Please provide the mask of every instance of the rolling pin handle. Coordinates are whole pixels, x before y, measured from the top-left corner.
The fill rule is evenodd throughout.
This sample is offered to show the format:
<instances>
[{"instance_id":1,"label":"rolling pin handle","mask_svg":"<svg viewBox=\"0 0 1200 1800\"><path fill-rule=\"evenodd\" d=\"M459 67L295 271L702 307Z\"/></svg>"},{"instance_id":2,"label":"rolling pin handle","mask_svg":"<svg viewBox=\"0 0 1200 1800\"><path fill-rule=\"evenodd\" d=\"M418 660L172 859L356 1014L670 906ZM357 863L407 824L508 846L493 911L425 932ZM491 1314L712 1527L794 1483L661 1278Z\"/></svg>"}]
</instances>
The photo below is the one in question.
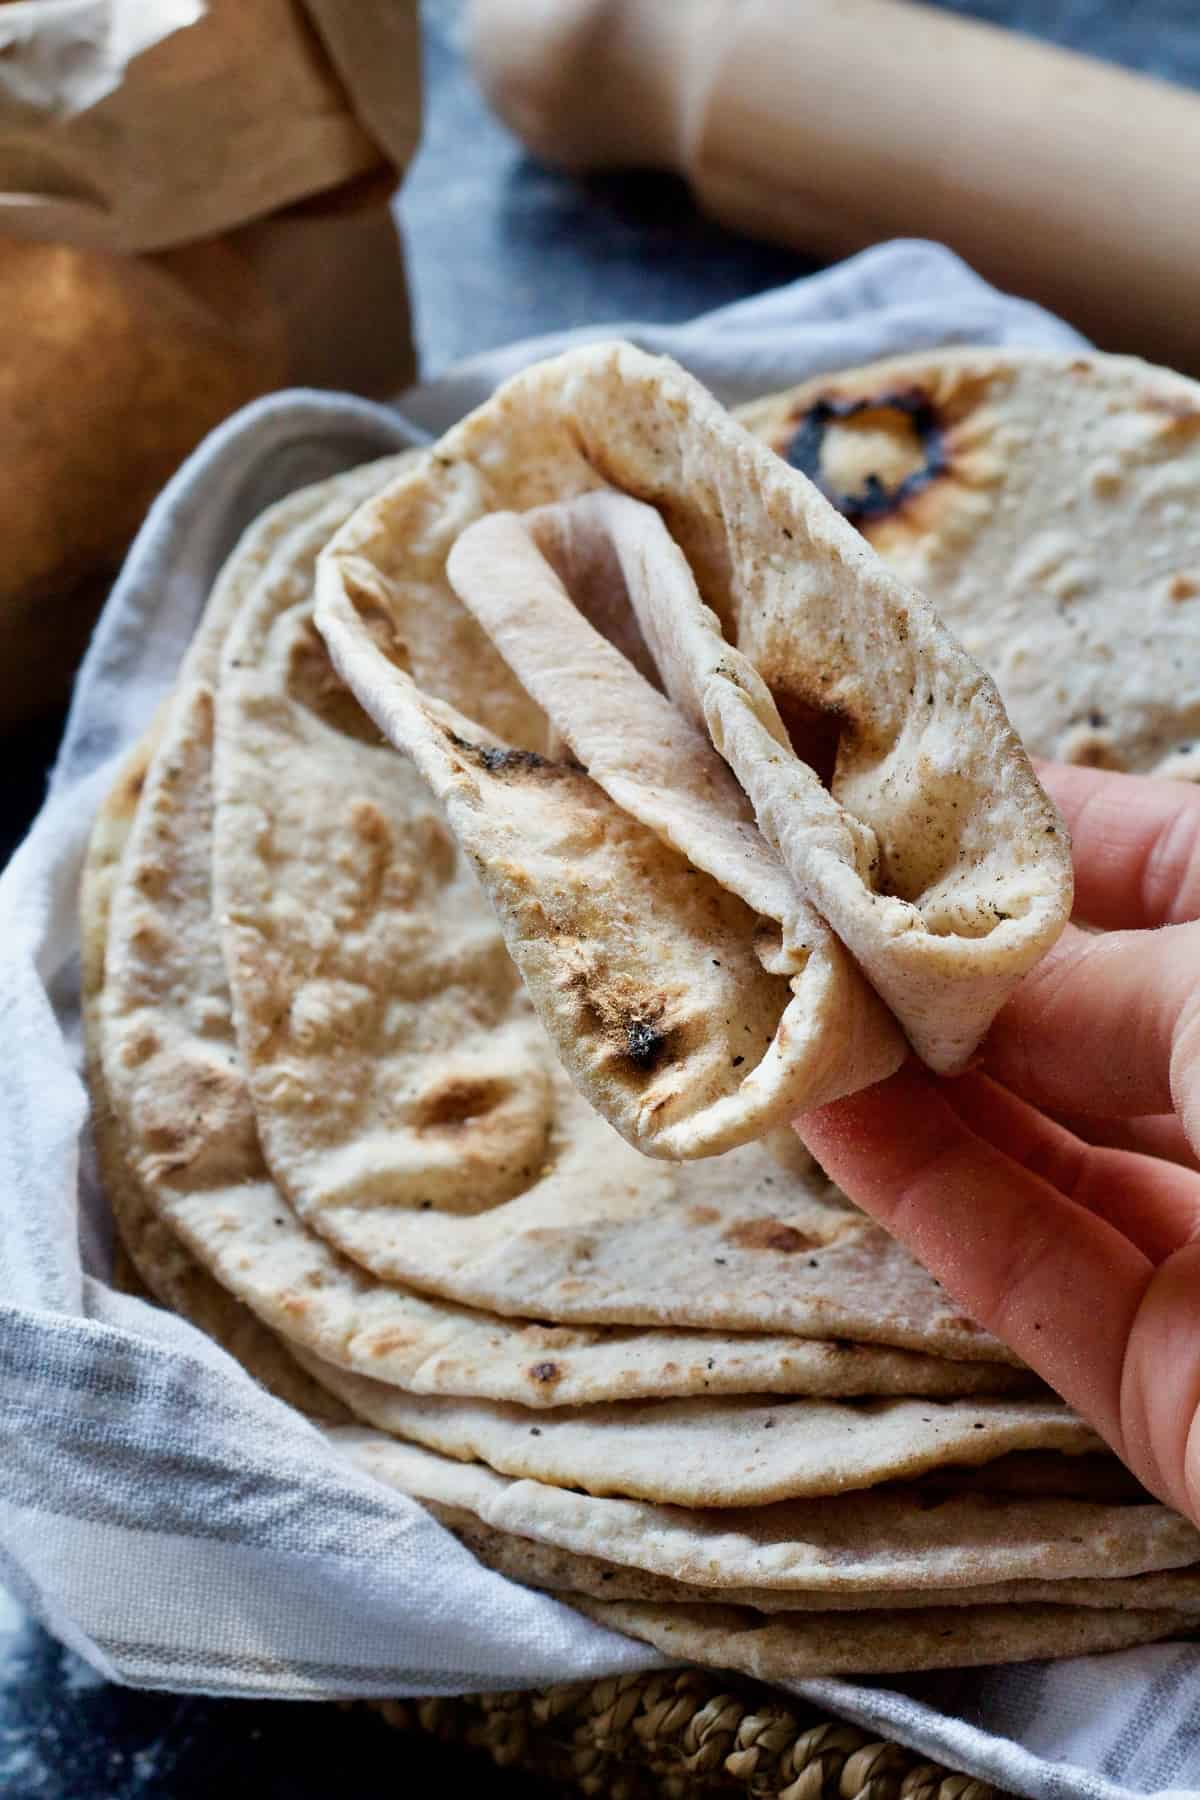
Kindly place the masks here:
<instances>
[{"instance_id":1,"label":"rolling pin handle","mask_svg":"<svg viewBox=\"0 0 1200 1800\"><path fill-rule=\"evenodd\" d=\"M539 156L572 169L650 166L681 171L706 210L734 229L832 260L894 235L940 238L995 284L1056 309L1108 349L1134 351L1200 374L1200 99L1193 93L1061 48L908 0L472 0L471 49L477 74L497 111Z\"/></svg>"},{"instance_id":2,"label":"rolling pin handle","mask_svg":"<svg viewBox=\"0 0 1200 1800\"><path fill-rule=\"evenodd\" d=\"M689 4L648 5L639 0L472 0L467 13L467 50L475 74L493 110L542 161L575 170L623 167L687 168L698 118L716 63L716 51L732 16L725 0L690 0Z\"/></svg>"}]
</instances>

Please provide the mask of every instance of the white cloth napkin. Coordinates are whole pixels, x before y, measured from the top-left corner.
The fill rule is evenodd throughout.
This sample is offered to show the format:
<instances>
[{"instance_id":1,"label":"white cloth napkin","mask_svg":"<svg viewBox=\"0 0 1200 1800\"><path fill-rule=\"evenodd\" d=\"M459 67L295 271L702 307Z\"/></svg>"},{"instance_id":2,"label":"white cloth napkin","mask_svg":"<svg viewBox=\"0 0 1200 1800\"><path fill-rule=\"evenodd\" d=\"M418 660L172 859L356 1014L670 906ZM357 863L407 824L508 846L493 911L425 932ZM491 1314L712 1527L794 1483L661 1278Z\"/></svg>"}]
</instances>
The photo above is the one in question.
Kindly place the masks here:
<instances>
[{"instance_id":1,"label":"white cloth napkin","mask_svg":"<svg viewBox=\"0 0 1200 1800\"><path fill-rule=\"evenodd\" d=\"M348 1467L317 1430L259 1389L233 1361L182 1320L110 1290L108 1214L92 1170L79 1054L77 884L88 831L119 751L147 722L190 636L211 580L244 523L285 491L443 428L517 367L606 330L537 340L483 357L406 396L399 413L341 397L291 393L255 405L217 431L183 468L156 503L112 596L84 665L46 808L0 880L0 1541L4 1573L21 1600L100 1672L128 1684L221 1694L304 1698L449 1693L586 1678L661 1664L656 1655L484 1570L417 1506ZM1067 1800L1200 1791L1200 1649L1164 1647L1069 1663L921 1678L886 1687L832 1680L800 1684L802 1696L1024 1795ZM626 336L681 360L730 401L882 354L961 341L1075 347L1077 334L1035 307L997 294L937 245L896 242L814 277L676 328L628 328Z\"/></svg>"}]
</instances>

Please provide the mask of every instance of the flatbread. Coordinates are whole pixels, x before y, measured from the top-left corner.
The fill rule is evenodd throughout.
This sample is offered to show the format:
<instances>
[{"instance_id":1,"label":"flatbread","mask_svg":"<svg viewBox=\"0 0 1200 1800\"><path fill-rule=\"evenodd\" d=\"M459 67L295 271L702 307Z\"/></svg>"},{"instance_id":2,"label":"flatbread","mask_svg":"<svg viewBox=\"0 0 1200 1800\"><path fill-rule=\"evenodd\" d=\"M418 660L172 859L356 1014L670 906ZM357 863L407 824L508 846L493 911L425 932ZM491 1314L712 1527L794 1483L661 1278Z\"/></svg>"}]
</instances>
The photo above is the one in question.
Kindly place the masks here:
<instances>
[{"instance_id":1,"label":"flatbread","mask_svg":"<svg viewBox=\"0 0 1200 1800\"><path fill-rule=\"evenodd\" d=\"M420 905L388 907L389 856L354 821L359 779L389 830L417 831L408 865L451 864L437 811L381 745L332 676L309 618L313 555L330 530L382 477L377 468L295 498L248 537L215 596L153 754L133 757L97 825L84 883L85 1003L100 1147L121 1231L152 1289L213 1334L274 1390L327 1420L344 1417L333 1394L348 1378L311 1354L314 1344L350 1368L467 1398L424 1400L351 1376L348 1386L457 1456L494 1458L523 1480L351 1428L333 1434L363 1465L424 1498L466 1538L588 1608L617 1600L651 1632L687 1632L721 1666L832 1670L924 1666L1034 1654L1068 1654L1185 1630L1200 1536L1157 1503L1040 1498L1044 1467L1101 1463L1095 1456L1005 1455L1015 1443L1052 1443L1082 1451L1095 1438L1057 1402L767 1402L771 1379L837 1381L844 1356L880 1380L956 1380L955 1365L902 1351L695 1330L568 1329L550 1324L537 1289L542 1250L561 1218L575 1235L564 1290L582 1274L587 1308L607 1281L634 1307L650 1305L684 1269L684 1309L708 1307L703 1249L717 1232L708 1283L735 1266L733 1306L764 1309L751 1264L769 1250L785 1271L814 1264L802 1316L843 1318L870 1307L869 1281L884 1292L885 1329L957 1334L968 1355L1000 1352L871 1240L872 1228L802 1163L784 1170L760 1144L679 1172L630 1160L683 1186L600 1187L596 1232L555 1196L542 1221L500 1156L445 1154L433 1170L440 1203L425 1211L412 1191L394 1208L352 1184L352 1210L383 1215L371 1255L428 1258L438 1284L501 1283L515 1318L498 1318L385 1283L304 1228L268 1171L231 1021L231 998L211 912L213 689L222 643L246 719L273 720L254 798L295 783L297 760L329 739L351 746L307 797L325 830L292 839L274 828L286 809L260 819L249 876L281 876L282 908L250 907L251 929L284 948L272 991L292 1003L297 913L371 939L365 986L401 1000L387 957ZM475 1021L485 1056L510 1025L516 1050L541 1044L490 920L473 896L481 964L463 963L463 989L503 1003ZM567 1403L661 1388L669 1396L743 1381L748 1367L760 1398L566 1411ZM320 1047L339 1076L340 995L325 989L295 1008L296 1043ZM628 1152L545 1057L551 1112L587 1121L603 1158ZM763 1503L766 1498L932 1467L942 1491L924 1481L819 1499ZM971 1489L987 1472L947 1463L994 1455L996 1481L1025 1466L1030 1490L1017 1500ZM415 1062L450 1063L464 1034L425 1052L406 1024ZM344 1132L351 1163L369 1155L370 1115ZM637 1262L656 1237L678 1260L643 1277ZM247 622L286 622L279 663ZM319 1058L300 1070L308 1096L324 1101ZM236 665L249 647L265 684L256 691ZM976 1361L970 1380L1028 1380ZM842 1609L856 1604L877 1616L853 1634ZM308 856L325 878L308 889L294 875ZM589 1485L649 1495L632 1500L569 1490ZM371 1057L339 1078L370 1088ZM304 1370L264 1319L303 1346ZM447 1234L429 1250L416 1237L432 1226ZM952 1655L970 1612L980 1628ZM467 1253L447 1277L448 1244ZM325 1194L304 1194L319 1222ZM809 1571L790 1591L779 1572ZM245 921L229 910L228 943ZM772 1619L745 1612L758 1596ZM602 1274L590 1288L594 1240ZM292 730L299 713L317 735Z\"/></svg>"},{"instance_id":2,"label":"flatbread","mask_svg":"<svg viewBox=\"0 0 1200 1800\"><path fill-rule=\"evenodd\" d=\"M474 1401L425 1398L314 1366L300 1358L356 1416L380 1429L460 1460L481 1462L498 1472L604 1496L623 1496L682 1506L713 1508L761 1505L798 1497L830 1495L923 1474L934 1467L983 1464L1012 1452L1039 1449L1073 1455L1101 1448L1095 1433L1058 1401L951 1400L938 1402L901 1399L842 1402L737 1397L560 1409L531 1420L527 1410Z\"/></svg>"},{"instance_id":3,"label":"flatbread","mask_svg":"<svg viewBox=\"0 0 1200 1800\"><path fill-rule=\"evenodd\" d=\"M544 1320L847 1338L972 1360L1013 1361L1010 1354L955 1310L924 1270L817 1175L784 1168L759 1144L682 1170L638 1156L581 1098L542 1046L489 914L471 891L423 798L424 841L437 847L433 892L413 898L405 771L377 743L320 666L305 607L310 566L297 551L257 586L226 652L220 685L222 786L215 862L241 1060L251 1077L256 1125L272 1173L305 1221L366 1270L479 1309ZM313 1283L305 1262L304 1325L269 1299L273 1327L299 1332L318 1355L397 1381L408 1379L386 1362L396 1338L379 1299L348 1343L341 1281ZM206 822L196 806L173 851L193 872L175 883L162 930L191 940L191 968L211 930L203 880ZM452 987L459 1011L418 1001L460 965L488 991ZM530 1121L540 1118L545 1143L536 1166L496 1153L496 1141L528 1143ZM264 1218L254 1262L277 1272L283 1253L265 1248L283 1230ZM203 724L191 729L192 786L203 779ZM339 780L319 791L318 755L330 758ZM355 836L352 819L371 822L367 838ZM149 966L137 979L168 984Z\"/></svg>"},{"instance_id":4,"label":"flatbread","mask_svg":"<svg viewBox=\"0 0 1200 1800\"><path fill-rule=\"evenodd\" d=\"M296 1363L250 1312L234 1303L153 1212L132 1172L122 1129L109 1100L99 1040L99 1001L103 988L110 897L161 730L161 719L127 754L92 830L81 883L82 998L87 1074L92 1103L91 1127L102 1178L113 1211L119 1250L124 1249L135 1274L151 1296L213 1337L277 1397L326 1423L347 1422L354 1415Z\"/></svg>"},{"instance_id":5,"label":"flatbread","mask_svg":"<svg viewBox=\"0 0 1200 1800\"><path fill-rule=\"evenodd\" d=\"M545 678L562 692L552 722L582 763L488 740L485 728L403 676L381 722L424 776L498 911L508 946L560 1056L590 1101L644 1153L674 1157L714 1154L750 1140L797 1111L895 1071L905 1052L899 1034L832 934L792 887L780 862L760 835L726 768L682 717L582 619L581 628L656 709L653 727L659 808L623 805L601 769L592 770L596 733L580 732L579 688L592 693L599 732L618 735L635 762L644 761L619 685L597 679L569 640ZM656 829L681 793L692 834ZM545 651L564 635L537 615L527 620L535 640ZM530 591L516 578L504 590L513 607L525 615ZM484 584L496 558L483 546ZM413 586L413 607L432 603ZM409 642L412 631L402 617L395 624Z\"/></svg>"},{"instance_id":6,"label":"flatbread","mask_svg":"<svg viewBox=\"0 0 1200 1800\"><path fill-rule=\"evenodd\" d=\"M990 685L956 707L938 706L941 643L921 611L896 617L897 643L888 650L881 621L873 623L890 682L922 687L927 704L898 729L920 742L893 746L888 771L871 775L888 793L889 830L883 837L844 806L795 753L771 691L750 657L728 641L658 511L626 494L597 493L521 515L501 513L482 518L457 540L446 565L451 582L569 746L615 801L764 914L783 923L783 949L790 940L787 895L803 895L828 920L931 1067L960 1070L1013 982L1047 949L1069 913L1072 876L1060 819L1031 778L1027 763L988 728L996 699ZM662 694L575 606L571 589L595 586L596 569L607 569L616 604L623 601L663 686ZM790 643L778 619L771 653L777 670L804 669L806 621L793 609ZM840 748L833 786L848 793L857 777ZM749 609L738 630L748 643L762 627ZM848 600L845 631L865 630ZM920 827L910 807L925 808Z\"/></svg>"},{"instance_id":7,"label":"flatbread","mask_svg":"<svg viewBox=\"0 0 1200 1800\"><path fill-rule=\"evenodd\" d=\"M491 1393L531 1408L697 1391L709 1393L944 1394L1016 1392L1039 1385L1026 1371L996 1365L957 1363L905 1351L795 1339L696 1333L572 1329L491 1319L400 1294L411 1341L394 1343L389 1360L415 1393ZM157 729L131 750L96 820L82 880L83 1010L94 1139L120 1242L148 1293L211 1335L277 1397L330 1424L353 1416L332 1391L339 1371L313 1357L310 1375L251 1311L213 1278L151 1206L130 1168L128 1153L104 1083L98 1028L110 894L159 734Z\"/></svg>"},{"instance_id":8,"label":"flatbread","mask_svg":"<svg viewBox=\"0 0 1200 1800\"><path fill-rule=\"evenodd\" d=\"M996 681L1013 722L1032 753L1074 763L1196 780L1200 766L1200 385L1130 357L1007 349L936 349L824 377L740 409L739 417L764 441L816 478L900 578L918 587Z\"/></svg>"},{"instance_id":9,"label":"flatbread","mask_svg":"<svg viewBox=\"0 0 1200 1800\"><path fill-rule=\"evenodd\" d=\"M112 1194L134 1178L151 1209L222 1284L273 1331L344 1367L422 1392L478 1396L536 1407L695 1393L1011 1392L1031 1383L1027 1373L982 1361L970 1366L912 1353L759 1334L733 1338L721 1331L567 1329L547 1324L545 1279L565 1257L578 1269L589 1226L606 1227L613 1246L605 1273L638 1268L647 1232L675 1253L695 1230L739 1273L741 1310L753 1320L756 1293L772 1264L786 1269L810 1243L800 1224L811 1216L829 1239L836 1228L852 1228L856 1250L843 1243L804 1315L814 1330L836 1330L857 1311L885 1334L901 1306L898 1333L981 1356L1004 1353L957 1316L911 1259L842 1202L809 1199L802 1183L790 1225L733 1190L757 1167L761 1194L771 1208L790 1180L761 1149L748 1150L725 1195L724 1228L742 1232L750 1248L720 1240L720 1209L708 1208L699 1224L677 1210L670 1172L645 1162L656 1184L647 1222L621 1193L595 1221L582 1195L559 1194L556 1226L537 1210L491 1236L517 1319L498 1319L373 1280L303 1228L266 1172L232 1034L228 985L211 915L209 779L212 703L205 679L186 680L170 709L164 740L143 793L133 857L124 870L116 924L122 940L105 984L88 1001L105 1063L115 1068L114 1105L132 1138L106 1165ZM225 622L243 602L235 577L283 584L302 596L319 542L354 497L338 484L293 498L250 533L208 615L189 665L207 675ZM104 968L104 920L85 904L84 949ZM441 1246L423 1242L435 1216L404 1213L415 1247L436 1266ZM715 1265L697 1244L691 1267L705 1276L701 1305ZM835 1297L847 1279L860 1289L849 1308ZM116 1130L96 1079L97 1113ZM488 1217L448 1221L472 1232ZM608 1128L595 1121L609 1143L631 1156ZM191 1117L195 1132L180 1142L178 1125ZM713 1177L695 1170L706 1193Z\"/></svg>"},{"instance_id":10,"label":"flatbread","mask_svg":"<svg viewBox=\"0 0 1200 1800\"><path fill-rule=\"evenodd\" d=\"M652 831L552 747L556 735L534 699L550 700L555 676L545 659L522 716L508 675L500 705L480 673L523 642L527 668L545 634L509 633L494 646L452 597L445 560L463 528L499 511L518 512L606 487L655 505L707 603L706 725L743 778L769 744L774 760L751 797L797 888L871 964L920 1049L940 1069L960 1068L1012 984L1054 937L1070 906L1068 845L992 688L920 598L897 585L807 482L787 474L682 370L623 345L591 346L518 375L337 536L322 558L317 619L343 675L386 734L415 759L481 874L540 1015L571 1075L630 1141L657 1155L707 1154L803 1107L874 1080L897 1060L894 1035L844 1009L862 1002L848 971L796 916L758 927L721 882ZM809 766L788 755L787 719L799 744L802 713L839 734L829 798ZM750 697L719 661L722 629L745 652L771 691ZM428 641L427 618L463 614L453 641ZM486 566L478 583L461 570L479 611L488 589ZM837 1067L815 1052L825 1036L846 1058ZM800 992L811 966L826 970L812 996ZM800 844L812 831L820 841L815 863ZM749 1029L739 1046L729 1028L743 1017Z\"/></svg>"},{"instance_id":11,"label":"flatbread","mask_svg":"<svg viewBox=\"0 0 1200 1800\"><path fill-rule=\"evenodd\" d=\"M964 1607L1041 1604L1080 1607L1162 1609L1193 1614L1200 1612L1200 1567L1137 1576L1053 1581L1013 1581L972 1587L935 1589L896 1589L874 1593L858 1591L846 1597L835 1592L746 1588L720 1591L722 1603L766 1612L911 1610L945 1606ZM570 1552L495 1530L466 1510L432 1505L430 1509L481 1562L518 1583L552 1592L568 1591L610 1601L630 1600L660 1605L711 1603L712 1590Z\"/></svg>"},{"instance_id":12,"label":"flatbread","mask_svg":"<svg viewBox=\"0 0 1200 1800\"><path fill-rule=\"evenodd\" d=\"M1070 1498L1102 1502L1145 1502L1154 1498L1113 1452L1060 1454L1049 1450L1014 1452L974 1467L960 1464L934 1468L921 1478L921 1489L946 1493L982 1492L997 1495L1024 1495L1036 1498Z\"/></svg>"},{"instance_id":13,"label":"flatbread","mask_svg":"<svg viewBox=\"0 0 1200 1800\"><path fill-rule=\"evenodd\" d=\"M850 1595L907 1589L938 1590L1012 1581L1117 1578L1188 1567L1200 1560L1200 1531L1158 1502L1121 1504L968 1491L946 1493L917 1484L899 1484L825 1498L719 1511L679 1508L620 1498L599 1498L536 1481L508 1479L478 1464L457 1462L366 1428L336 1428L330 1436L365 1472L421 1500L467 1512L500 1532L714 1591L743 1588Z\"/></svg>"},{"instance_id":14,"label":"flatbread","mask_svg":"<svg viewBox=\"0 0 1200 1800\"><path fill-rule=\"evenodd\" d=\"M767 1682L784 1682L816 1676L872 1674L975 1666L1099 1654L1189 1634L1196 1628L1195 1619L1171 1611L1079 1608L1031 1604L938 1609L905 1613L796 1613L765 1618L749 1610L725 1606L659 1606L559 1594L561 1598L598 1623L637 1638L682 1661L736 1671Z\"/></svg>"},{"instance_id":15,"label":"flatbread","mask_svg":"<svg viewBox=\"0 0 1200 1800\"><path fill-rule=\"evenodd\" d=\"M1193 1613L1200 1604L1200 1575L1187 1568L1114 1580L1015 1581L975 1587L894 1589L877 1592L721 1587L721 1598L727 1605L754 1606L770 1612L827 1611L1019 1604L1042 1601L1064 1606L1164 1608ZM609 1600L691 1604L708 1602L713 1590L495 1530L465 1507L425 1500L431 1511L482 1561L510 1578L554 1592L582 1593ZM214 1314L199 1284L192 1280L167 1299L236 1353L252 1375L288 1400L288 1353L223 1290L209 1282L219 1304ZM409 1451L420 1472L407 1488L417 1496L445 1490L444 1459ZM458 1499L475 1498L495 1479L482 1470L450 1467L450 1490ZM403 1470L390 1465L386 1473L395 1486ZM238 1316L249 1323L250 1331L238 1331ZM123 1230L130 1224L127 1213L119 1221ZM361 1446L363 1433L353 1433L351 1438Z\"/></svg>"}]
</instances>

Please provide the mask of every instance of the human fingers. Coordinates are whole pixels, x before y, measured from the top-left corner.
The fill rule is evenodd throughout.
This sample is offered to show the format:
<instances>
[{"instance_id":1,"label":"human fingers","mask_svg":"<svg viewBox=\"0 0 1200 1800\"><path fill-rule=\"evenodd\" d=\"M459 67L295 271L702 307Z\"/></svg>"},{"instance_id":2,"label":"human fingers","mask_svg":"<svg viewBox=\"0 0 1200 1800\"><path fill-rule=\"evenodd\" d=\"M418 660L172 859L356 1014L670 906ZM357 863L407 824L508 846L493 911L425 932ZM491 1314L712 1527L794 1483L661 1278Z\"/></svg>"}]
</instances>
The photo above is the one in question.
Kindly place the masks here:
<instances>
[{"instance_id":1,"label":"human fingers","mask_svg":"<svg viewBox=\"0 0 1200 1800\"><path fill-rule=\"evenodd\" d=\"M803 1141L836 1183L908 1246L972 1317L1007 1343L1119 1448L1122 1443L1121 1395L1125 1346L1154 1268L1149 1258L1117 1227L1067 1197L968 1127L927 1072L911 1062L889 1080L801 1117L794 1123Z\"/></svg>"},{"instance_id":2,"label":"human fingers","mask_svg":"<svg viewBox=\"0 0 1200 1800\"><path fill-rule=\"evenodd\" d=\"M1005 1085L1049 1112L1096 1117L1129 1117L1178 1112L1189 1142L1200 1142L1200 925L1188 924L1147 932L1121 931L1086 933L1070 926L1046 957L1023 979L995 1021L983 1048L984 1067Z\"/></svg>"},{"instance_id":3,"label":"human fingers","mask_svg":"<svg viewBox=\"0 0 1200 1800\"><path fill-rule=\"evenodd\" d=\"M1194 1171L1149 1155L1089 1143L984 1076L975 1074L939 1084L941 1093L965 1125L1027 1171L1046 1180L1062 1194L1112 1224L1156 1264L1192 1239L1200 1214L1200 1179Z\"/></svg>"},{"instance_id":4,"label":"human fingers","mask_svg":"<svg viewBox=\"0 0 1200 1800\"><path fill-rule=\"evenodd\" d=\"M1055 1115L1058 1123L1088 1143L1150 1155L1200 1173L1200 1158L1189 1143L1177 1117L1167 1114L1149 1115L1127 1119L1098 1119L1084 1115L1061 1115Z\"/></svg>"},{"instance_id":5,"label":"human fingers","mask_svg":"<svg viewBox=\"0 0 1200 1800\"><path fill-rule=\"evenodd\" d=\"M801 1137L845 1190L907 1243L972 1315L1012 1346L1100 1431L1150 1489L1200 1523L1200 1369L1195 1302L1200 1283L1200 1244L1188 1243L1155 1267L1122 1234L973 1133L926 1071L911 1063L890 1080L798 1120Z\"/></svg>"},{"instance_id":6,"label":"human fingers","mask_svg":"<svg viewBox=\"0 0 1200 1800\"><path fill-rule=\"evenodd\" d=\"M1132 1322L1124 1353L1120 1401L1122 1437L1111 1440L1146 1486L1200 1524L1200 1345L1196 1314L1196 1295L1200 1288L1200 1242L1182 1248L1155 1269Z\"/></svg>"},{"instance_id":7,"label":"human fingers","mask_svg":"<svg viewBox=\"0 0 1200 1800\"><path fill-rule=\"evenodd\" d=\"M1039 777L1061 810L1071 835L1075 873L1075 909L1078 916L1105 929L1141 929L1186 922L1200 917L1200 788L1181 782L1050 763L1037 765Z\"/></svg>"}]
</instances>

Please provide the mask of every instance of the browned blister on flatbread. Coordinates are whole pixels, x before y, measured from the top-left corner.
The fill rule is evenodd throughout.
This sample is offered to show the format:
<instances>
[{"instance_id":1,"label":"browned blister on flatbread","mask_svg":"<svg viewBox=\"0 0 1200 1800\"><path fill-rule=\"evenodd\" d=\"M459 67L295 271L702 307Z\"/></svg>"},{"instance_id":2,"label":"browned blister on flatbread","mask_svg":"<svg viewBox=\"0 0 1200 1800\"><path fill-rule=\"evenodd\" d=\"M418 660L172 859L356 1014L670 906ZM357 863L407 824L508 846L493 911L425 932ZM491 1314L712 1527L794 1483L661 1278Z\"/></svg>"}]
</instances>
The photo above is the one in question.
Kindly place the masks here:
<instances>
[{"instance_id":1,"label":"browned blister on flatbread","mask_svg":"<svg viewBox=\"0 0 1200 1800\"><path fill-rule=\"evenodd\" d=\"M577 352L519 375L342 530L321 561L317 620L356 695L431 785L489 893L543 1023L581 1091L643 1152L676 1158L709 1155L892 1071L905 1051L894 1018L932 1067L961 1069L1012 985L1054 939L1070 908L1069 846L992 687L917 594L900 587L807 480L788 471L675 365L611 344ZM428 617L456 620L449 659L427 653ZM500 657L505 675L493 685L478 673ZM524 700L523 736L508 729Z\"/></svg>"}]
</instances>

